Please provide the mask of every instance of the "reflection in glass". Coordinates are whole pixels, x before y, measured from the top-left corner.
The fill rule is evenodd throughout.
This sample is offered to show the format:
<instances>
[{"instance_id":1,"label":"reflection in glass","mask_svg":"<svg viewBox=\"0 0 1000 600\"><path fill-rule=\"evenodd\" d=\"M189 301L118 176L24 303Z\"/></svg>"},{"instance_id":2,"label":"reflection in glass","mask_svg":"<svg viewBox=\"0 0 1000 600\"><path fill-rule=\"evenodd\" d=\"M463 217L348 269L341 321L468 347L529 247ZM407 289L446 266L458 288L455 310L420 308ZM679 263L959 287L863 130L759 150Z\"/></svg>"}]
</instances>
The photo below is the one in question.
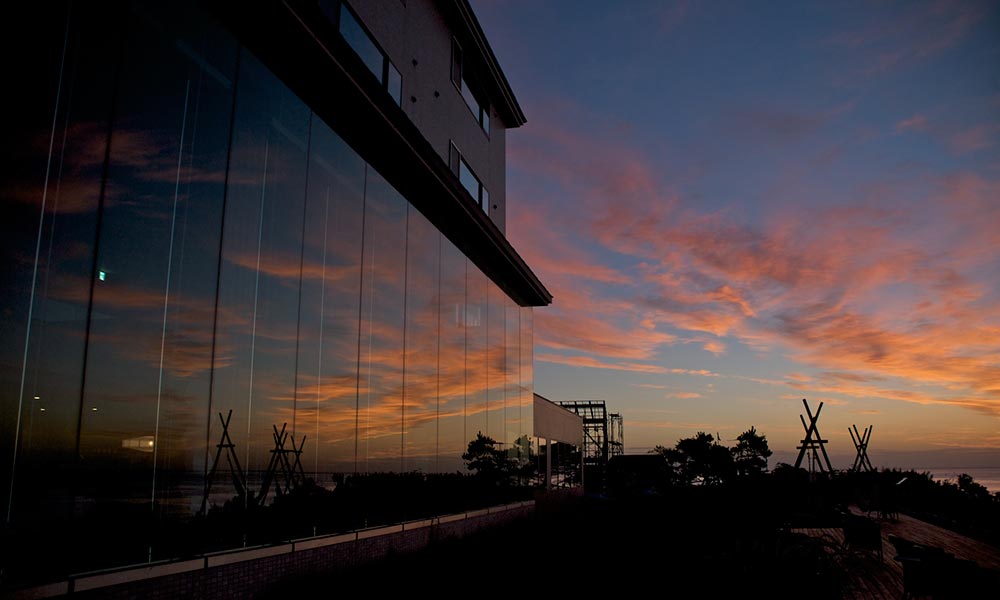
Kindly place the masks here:
<instances>
[{"instance_id":1,"label":"reflection in glass","mask_svg":"<svg viewBox=\"0 0 1000 600\"><path fill-rule=\"evenodd\" d=\"M314 115L311 128L309 178L303 250L295 429L300 438L308 438L303 460L306 471L320 486L331 488L339 475L354 471L356 444L359 292L360 288L363 204L365 164L354 151Z\"/></svg>"},{"instance_id":2,"label":"reflection in glass","mask_svg":"<svg viewBox=\"0 0 1000 600\"><path fill-rule=\"evenodd\" d=\"M477 203L482 205L482 200L480 192L483 188L478 178L471 170L464 158L459 157L459 168L458 173L460 181L465 188Z\"/></svg>"},{"instance_id":3,"label":"reflection in glass","mask_svg":"<svg viewBox=\"0 0 1000 600\"><path fill-rule=\"evenodd\" d=\"M118 564L154 558L172 544L146 525L151 518L169 520L190 514L203 474L202 425L207 406L219 239L236 46L233 40L203 20L189 20L183 10L142 6L130 13L111 134L96 262L99 272L94 282L79 436L80 484L76 492L84 504L78 511L79 522L96 532L108 526L122 531L117 543L107 550ZM97 568L92 551L81 551L77 568Z\"/></svg>"},{"instance_id":4,"label":"reflection in glass","mask_svg":"<svg viewBox=\"0 0 1000 600\"><path fill-rule=\"evenodd\" d=\"M366 178L364 249L362 270L360 368L359 377L358 472L389 471L399 472L402 467L402 403L406 250L408 202L370 167Z\"/></svg>"},{"instance_id":5,"label":"reflection in glass","mask_svg":"<svg viewBox=\"0 0 1000 600\"><path fill-rule=\"evenodd\" d=\"M398 106L401 104L402 94L402 82L400 73L390 61L386 60L387 78L386 86L389 93Z\"/></svg>"},{"instance_id":6,"label":"reflection in glass","mask_svg":"<svg viewBox=\"0 0 1000 600\"><path fill-rule=\"evenodd\" d=\"M221 425L216 415L234 411L229 429L247 478L250 493L238 499L246 507L253 505L256 496L272 493L263 484L275 443L272 428L287 423L294 428L294 405L296 345L304 210L306 157L310 115L308 109L251 55L244 53L241 58L234 128L220 274L210 435L212 445L221 438ZM237 492L224 477L213 480L208 502L220 505Z\"/></svg>"},{"instance_id":7,"label":"reflection in glass","mask_svg":"<svg viewBox=\"0 0 1000 600\"><path fill-rule=\"evenodd\" d=\"M511 299L501 292L500 299L503 304L505 319L505 356L504 367L505 389L505 427L503 440L511 450L521 435L521 416L522 412L520 390L520 329L519 308Z\"/></svg>"},{"instance_id":8,"label":"reflection in glass","mask_svg":"<svg viewBox=\"0 0 1000 600\"><path fill-rule=\"evenodd\" d=\"M439 401L438 471L443 472L455 472L465 469L461 458L469 439L474 437L475 431L469 432L466 422L466 279L467 259L450 241L442 237L440 266L439 365L438 379Z\"/></svg>"},{"instance_id":9,"label":"reflection in glass","mask_svg":"<svg viewBox=\"0 0 1000 600\"><path fill-rule=\"evenodd\" d=\"M534 393L533 380L533 307L520 307L520 371L519 375L520 387L521 421L521 434L533 435L533 397Z\"/></svg>"},{"instance_id":10,"label":"reflection in glass","mask_svg":"<svg viewBox=\"0 0 1000 600\"><path fill-rule=\"evenodd\" d=\"M8 142L2 145L4 172L0 191L4 208L0 239L5 268L0 269L0 287L3 291L3 317L0 329L0 506L8 526L6 546L18 551L5 553L4 582L20 582L47 571L67 573L80 550L69 524L74 512L73 484L77 468L77 437L86 334L103 167L114 82L111 66L119 63L122 39L101 29L100 24L109 17L110 7L99 7L73 19L64 39L63 27L51 27L52 22L64 23L69 11L25 5L17 10L39 11L16 26L21 30L16 51L34 57L29 61L10 60L4 77L10 90L26 90L6 97L11 117L4 126ZM63 55L75 57L71 63L62 62Z\"/></svg>"},{"instance_id":11,"label":"reflection in glass","mask_svg":"<svg viewBox=\"0 0 1000 600\"><path fill-rule=\"evenodd\" d=\"M360 24L346 4L342 4L340 15L340 32L344 39L351 47L373 74L381 81L382 79L383 55L367 33Z\"/></svg>"},{"instance_id":12,"label":"reflection in glass","mask_svg":"<svg viewBox=\"0 0 1000 600\"><path fill-rule=\"evenodd\" d=\"M520 460L531 425L531 309L520 308L250 53L192 5L161 7L134 4L75 11L70 21L66 63L60 68L64 36L44 20L31 44L39 59L10 73L16 88L52 94L49 105L26 93L8 130L18 143L5 145L3 252L4 315L0 348L0 479L10 548L1 567L5 583L40 581L79 572L311 535L483 506L516 496L509 476L501 494L484 493L479 479L454 475L467 470L461 455L479 432L496 438L499 453ZM72 91L56 98L55 82Z\"/></svg>"},{"instance_id":13,"label":"reflection in glass","mask_svg":"<svg viewBox=\"0 0 1000 600\"><path fill-rule=\"evenodd\" d=\"M487 285L488 279L472 262L467 259L466 301L464 319L466 342L465 374L466 388L465 417L466 443L480 433L488 436L487 411L487 365Z\"/></svg>"},{"instance_id":14,"label":"reflection in glass","mask_svg":"<svg viewBox=\"0 0 1000 600\"><path fill-rule=\"evenodd\" d=\"M485 377L487 396L487 428L484 433L497 441L501 448L506 449L505 431L506 395L506 384L505 363L506 359L505 340L505 314L504 301L506 297L492 281L487 280L487 317L486 322L487 344L485 360L482 366L485 372Z\"/></svg>"},{"instance_id":15,"label":"reflection in glass","mask_svg":"<svg viewBox=\"0 0 1000 600\"><path fill-rule=\"evenodd\" d=\"M433 472L437 470L438 442L438 372L439 326L440 314L439 305L440 233L422 214L410 209L407 236L406 298L403 409L404 456L403 471Z\"/></svg>"}]
</instances>

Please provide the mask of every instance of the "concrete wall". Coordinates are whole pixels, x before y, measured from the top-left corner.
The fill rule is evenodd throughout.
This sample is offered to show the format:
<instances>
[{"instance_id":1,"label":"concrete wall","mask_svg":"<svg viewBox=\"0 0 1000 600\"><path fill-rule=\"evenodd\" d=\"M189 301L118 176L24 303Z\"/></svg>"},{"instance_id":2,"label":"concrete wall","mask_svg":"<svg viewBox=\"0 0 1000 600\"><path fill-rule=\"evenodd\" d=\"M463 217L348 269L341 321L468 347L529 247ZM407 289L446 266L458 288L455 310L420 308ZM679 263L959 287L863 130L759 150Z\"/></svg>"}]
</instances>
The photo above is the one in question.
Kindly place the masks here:
<instances>
[{"instance_id":1,"label":"concrete wall","mask_svg":"<svg viewBox=\"0 0 1000 600\"><path fill-rule=\"evenodd\" d=\"M453 141L490 194L490 215L501 231L505 231L505 127L497 115L491 99L491 124L489 136L484 132L467 106L459 90L451 81L452 32L434 2L422 0L403 3L398 0L354 0L348 2L388 55L402 76L402 108L447 164L449 157L449 142Z\"/></svg>"},{"instance_id":2,"label":"concrete wall","mask_svg":"<svg viewBox=\"0 0 1000 600\"><path fill-rule=\"evenodd\" d=\"M583 446L583 417L552 402L537 394L534 394L533 415L534 423L533 428L534 436L577 446Z\"/></svg>"},{"instance_id":3,"label":"concrete wall","mask_svg":"<svg viewBox=\"0 0 1000 600\"><path fill-rule=\"evenodd\" d=\"M534 510L534 501L519 503L338 535L299 540L285 544L209 555L193 559L77 576L67 581L11 592L10 597L20 599L52 597L65 594L81 598L141 598L148 600L183 598L249 598L280 585L281 581L328 572L338 568L358 566L384 558L389 554L419 551L437 540L462 537L484 528L503 524L530 515Z\"/></svg>"}]
</instances>

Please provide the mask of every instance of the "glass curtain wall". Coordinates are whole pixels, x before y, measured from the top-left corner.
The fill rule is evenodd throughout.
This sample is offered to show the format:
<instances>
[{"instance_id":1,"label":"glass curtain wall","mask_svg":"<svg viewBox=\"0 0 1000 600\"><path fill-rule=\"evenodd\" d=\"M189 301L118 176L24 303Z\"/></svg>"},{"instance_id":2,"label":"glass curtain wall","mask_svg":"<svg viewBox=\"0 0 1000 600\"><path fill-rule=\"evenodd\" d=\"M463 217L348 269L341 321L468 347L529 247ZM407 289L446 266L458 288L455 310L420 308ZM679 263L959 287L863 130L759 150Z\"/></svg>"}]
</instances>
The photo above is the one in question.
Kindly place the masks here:
<instances>
[{"instance_id":1,"label":"glass curtain wall","mask_svg":"<svg viewBox=\"0 0 1000 600\"><path fill-rule=\"evenodd\" d=\"M5 553L3 571L8 582L44 580L72 573L331 532L461 508L455 488L433 487L432 474L467 474L463 453L480 432L520 465L531 461L531 308L520 308L248 51L192 5L159 7L134 4L66 9L54 30L51 15L30 39L39 60L13 74L25 91L23 119L12 125L16 141L3 149L11 169L0 187L4 207L3 325L0 333L1 508L12 553Z\"/></svg>"}]
</instances>

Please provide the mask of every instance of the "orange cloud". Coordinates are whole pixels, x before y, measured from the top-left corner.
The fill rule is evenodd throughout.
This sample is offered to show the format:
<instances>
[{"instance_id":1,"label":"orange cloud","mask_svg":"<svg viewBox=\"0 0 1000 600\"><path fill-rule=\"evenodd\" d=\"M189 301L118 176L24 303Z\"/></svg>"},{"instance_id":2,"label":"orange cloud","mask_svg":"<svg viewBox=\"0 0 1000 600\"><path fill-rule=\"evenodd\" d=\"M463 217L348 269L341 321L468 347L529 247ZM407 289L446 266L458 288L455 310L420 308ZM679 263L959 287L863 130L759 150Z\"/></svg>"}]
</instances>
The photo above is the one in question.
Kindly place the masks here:
<instances>
[{"instance_id":1,"label":"orange cloud","mask_svg":"<svg viewBox=\"0 0 1000 600\"><path fill-rule=\"evenodd\" d=\"M836 205L789 207L748 224L722 210L703 211L660 182L653 161L618 142L559 129L554 118L517 150L514 162L527 176L550 186L554 181L578 209L565 218L562 205L533 206L533 217L512 219L509 231L532 265L535 252L544 252L542 278L555 290L556 303L536 317L536 344L550 351L537 355L539 361L580 367L650 373L671 373L659 362L662 351L671 344L695 342L716 355L736 343L824 370L817 378L799 372L767 383L830 393L959 406L994 415L1000 405L1000 367L993 357L1000 355L1000 301L992 279L1000 246L1000 181L975 174L923 175L919 183L891 183L863 190ZM537 241L558 221L559 243L542 247ZM918 115L897 124L900 132L922 127L927 118ZM573 268L558 270L564 252ZM588 272L579 261L596 263Z\"/></svg>"},{"instance_id":2,"label":"orange cloud","mask_svg":"<svg viewBox=\"0 0 1000 600\"><path fill-rule=\"evenodd\" d=\"M703 398L702 394L698 393L688 392L677 392L673 393L669 393L664 396L668 398L681 399L690 399Z\"/></svg>"}]
</instances>

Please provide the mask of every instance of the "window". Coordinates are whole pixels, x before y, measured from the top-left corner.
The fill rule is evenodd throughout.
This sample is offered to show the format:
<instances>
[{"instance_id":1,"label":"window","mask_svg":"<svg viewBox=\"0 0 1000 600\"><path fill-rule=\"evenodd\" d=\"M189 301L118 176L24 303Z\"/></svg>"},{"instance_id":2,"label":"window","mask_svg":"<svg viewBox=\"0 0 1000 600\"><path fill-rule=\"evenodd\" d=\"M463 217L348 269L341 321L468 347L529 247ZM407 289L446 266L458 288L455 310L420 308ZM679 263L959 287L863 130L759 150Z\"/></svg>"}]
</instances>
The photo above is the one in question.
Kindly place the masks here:
<instances>
[{"instance_id":1,"label":"window","mask_svg":"<svg viewBox=\"0 0 1000 600\"><path fill-rule=\"evenodd\" d=\"M336 4L330 0L321 0L320 5L323 12L330 21L338 24L339 33L367 67L378 79L393 99L397 105L401 105L401 75L385 53L346 3L341 3L339 12L334 8Z\"/></svg>"},{"instance_id":2,"label":"window","mask_svg":"<svg viewBox=\"0 0 1000 600\"><path fill-rule=\"evenodd\" d=\"M489 193L453 143L450 146L450 165L451 169L458 177L463 186L476 201L485 212L489 212Z\"/></svg>"},{"instance_id":3,"label":"window","mask_svg":"<svg viewBox=\"0 0 1000 600\"><path fill-rule=\"evenodd\" d=\"M467 71L464 64L464 57L462 48L453 37L453 48L451 74L452 81L459 91L473 115L485 133L489 135L490 129L489 104L479 99L484 95L477 88L475 84L470 85L471 76Z\"/></svg>"}]
</instances>

